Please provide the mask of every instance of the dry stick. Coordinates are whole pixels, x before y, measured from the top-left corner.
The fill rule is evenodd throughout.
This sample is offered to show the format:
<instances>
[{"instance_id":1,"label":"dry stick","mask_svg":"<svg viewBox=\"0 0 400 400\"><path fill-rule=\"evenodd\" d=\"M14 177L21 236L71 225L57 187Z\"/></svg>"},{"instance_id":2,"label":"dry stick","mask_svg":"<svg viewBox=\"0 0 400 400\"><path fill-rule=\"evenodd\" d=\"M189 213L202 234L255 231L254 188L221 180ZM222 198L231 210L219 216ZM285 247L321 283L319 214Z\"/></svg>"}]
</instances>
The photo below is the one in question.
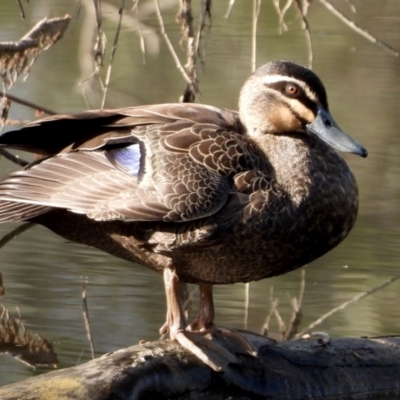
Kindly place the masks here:
<instances>
[{"instance_id":1,"label":"dry stick","mask_svg":"<svg viewBox=\"0 0 400 400\"><path fill-rule=\"evenodd\" d=\"M24 167L30 164L31 163L21 158L20 157L19 155L15 155L4 149L0 148L0 155L2 155L7 159L12 162L13 162L18 165Z\"/></svg>"},{"instance_id":2,"label":"dry stick","mask_svg":"<svg viewBox=\"0 0 400 400\"><path fill-rule=\"evenodd\" d=\"M90 326L89 313L86 294L88 281L87 277L83 280L82 287L82 298L83 314L87 336L90 345L92 358L94 359L95 357L94 347L93 343L93 339Z\"/></svg>"},{"instance_id":3,"label":"dry stick","mask_svg":"<svg viewBox=\"0 0 400 400\"><path fill-rule=\"evenodd\" d=\"M356 32L371 42L382 48L394 56L399 57L400 53L388 45L373 36L366 31L357 26L354 22L350 20L343 14L339 11L331 4L326 0L319 0L323 5L343 22Z\"/></svg>"},{"instance_id":4,"label":"dry stick","mask_svg":"<svg viewBox=\"0 0 400 400\"><path fill-rule=\"evenodd\" d=\"M143 58L142 61L145 66L146 63L146 58L145 60L146 52L145 41L142 33L141 26L139 19L139 10L138 3L139 5L139 0L133 0L132 12L134 10L137 23L137 30L139 37L140 46Z\"/></svg>"},{"instance_id":5,"label":"dry stick","mask_svg":"<svg viewBox=\"0 0 400 400\"><path fill-rule=\"evenodd\" d=\"M250 283L248 282L244 284L245 290L245 298L244 317L244 329L247 330L248 328L248 318L249 314L250 296Z\"/></svg>"},{"instance_id":6,"label":"dry stick","mask_svg":"<svg viewBox=\"0 0 400 400\"><path fill-rule=\"evenodd\" d=\"M283 10L280 10L279 5L279 0L274 0L274 4L277 11L279 17L280 33L282 33L282 31L286 31L288 30L287 26L284 21L284 16L285 18L286 13L290 8L292 5L294 0L288 0L282 9Z\"/></svg>"},{"instance_id":7,"label":"dry stick","mask_svg":"<svg viewBox=\"0 0 400 400\"><path fill-rule=\"evenodd\" d=\"M17 0L18 5L20 9L21 15L21 17L24 21L25 19L25 15L23 7L20 0Z\"/></svg>"},{"instance_id":8,"label":"dry stick","mask_svg":"<svg viewBox=\"0 0 400 400\"><path fill-rule=\"evenodd\" d=\"M20 98L10 94L6 94L0 90L0 97L6 97L10 100L14 102L31 108L45 113L50 115L54 115L57 113L45 107L43 107L37 104ZM0 152L4 157L20 166L25 166L30 163L22 159L17 155L15 155L4 149L0 149Z\"/></svg>"},{"instance_id":9,"label":"dry stick","mask_svg":"<svg viewBox=\"0 0 400 400\"><path fill-rule=\"evenodd\" d=\"M0 272L0 297L2 297L5 293L4 285L3 280L2 274Z\"/></svg>"},{"instance_id":10,"label":"dry stick","mask_svg":"<svg viewBox=\"0 0 400 400\"><path fill-rule=\"evenodd\" d=\"M4 247L6 244L35 225L35 223L32 222L28 222L21 225L19 226L4 236L0 239L0 248Z\"/></svg>"},{"instance_id":11,"label":"dry stick","mask_svg":"<svg viewBox=\"0 0 400 400\"><path fill-rule=\"evenodd\" d=\"M119 21L112 49L111 57L107 72L105 83L104 85L103 96L100 108L103 109L104 107L107 92L110 80L112 67L118 43L119 35L121 28L123 13L125 2L125 0L122 0L122 3L120 8L119 9Z\"/></svg>"},{"instance_id":12,"label":"dry stick","mask_svg":"<svg viewBox=\"0 0 400 400\"><path fill-rule=\"evenodd\" d=\"M305 286L305 269L303 268L301 272L301 277L299 294L298 299L295 297L291 298L289 296L293 310L292 316L290 322L289 328L288 328L284 338L286 340L290 340L295 336L298 331L302 318L302 314L301 307L304 294Z\"/></svg>"},{"instance_id":13,"label":"dry stick","mask_svg":"<svg viewBox=\"0 0 400 400\"><path fill-rule=\"evenodd\" d=\"M308 6L303 6L300 0L295 0L295 3L302 19L303 26L303 30L305 31L307 47L308 61L308 68L312 70L313 54L311 36L308 22L307 18Z\"/></svg>"},{"instance_id":14,"label":"dry stick","mask_svg":"<svg viewBox=\"0 0 400 400\"><path fill-rule=\"evenodd\" d=\"M225 18L229 18L229 16L234 5L235 1L236 0L230 0L229 2L227 11L225 15Z\"/></svg>"},{"instance_id":15,"label":"dry stick","mask_svg":"<svg viewBox=\"0 0 400 400\"><path fill-rule=\"evenodd\" d=\"M257 42L257 31L258 19L260 11L261 5L261 0L253 0L253 4L252 33L252 57L251 66L252 72L254 72L256 68L256 64Z\"/></svg>"},{"instance_id":16,"label":"dry stick","mask_svg":"<svg viewBox=\"0 0 400 400\"><path fill-rule=\"evenodd\" d=\"M273 4L277 13L279 21L279 34L282 34L282 32L287 30L287 27L283 19L283 15L281 10L280 7L279 0L273 0Z\"/></svg>"},{"instance_id":17,"label":"dry stick","mask_svg":"<svg viewBox=\"0 0 400 400\"><path fill-rule=\"evenodd\" d=\"M268 336L269 324L271 318L273 314L273 305L274 301L273 296L273 286L271 286L270 289L270 295L269 297L271 306L269 312L261 329L261 331L262 335L267 336Z\"/></svg>"},{"instance_id":18,"label":"dry stick","mask_svg":"<svg viewBox=\"0 0 400 400\"><path fill-rule=\"evenodd\" d=\"M191 81L180 61L173 47L165 30L165 29L160 9L159 2L158 0L155 0L156 10L161 32L173 57L176 64L176 66L180 71L181 72L183 77L188 84L191 84Z\"/></svg>"},{"instance_id":19,"label":"dry stick","mask_svg":"<svg viewBox=\"0 0 400 400\"><path fill-rule=\"evenodd\" d=\"M345 302L323 315L300 332L295 335L295 339L301 337L315 327L320 324L326 319L338 311L342 310L351 304L356 302L369 295L374 293L399 279L400 279L400 274L386 281L379 285L359 294L355 296L351 299Z\"/></svg>"},{"instance_id":20,"label":"dry stick","mask_svg":"<svg viewBox=\"0 0 400 400\"><path fill-rule=\"evenodd\" d=\"M211 0L203 0L202 3L202 8L200 16L200 20L199 25L196 36L196 39L194 43L194 47L193 52L196 57L199 53L200 41L201 40L203 31L206 25L206 17L207 15L211 21ZM200 55L200 61L204 64L205 62L203 57L204 53ZM204 48L204 43L203 45L203 50Z\"/></svg>"},{"instance_id":21,"label":"dry stick","mask_svg":"<svg viewBox=\"0 0 400 400\"><path fill-rule=\"evenodd\" d=\"M353 5L352 0L345 0L346 3L347 1L349 8L350 6L350 10L354 13L356 13L356 8L354 4Z\"/></svg>"},{"instance_id":22,"label":"dry stick","mask_svg":"<svg viewBox=\"0 0 400 400\"><path fill-rule=\"evenodd\" d=\"M278 305L278 298L274 299L273 296L273 288L271 285L270 292L270 303L271 305L269 313L266 318L265 322L262 327L262 333L264 336L268 336L269 322L273 315L274 315L277 321L279 330L280 330L282 337L283 340L284 338L286 329L285 324L280 315L277 309Z\"/></svg>"},{"instance_id":23,"label":"dry stick","mask_svg":"<svg viewBox=\"0 0 400 400\"><path fill-rule=\"evenodd\" d=\"M191 83L187 85L183 93L180 97L180 102L187 103L191 103L195 101L197 92L197 71L196 67L197 59L197 51L194 36L193 20L190 0L181 0L181 6L177 18L178 22L181 26L182 32L182 43L185 39L187 48L187 61L184 67L187 74L191 82ZM199 25L199 33L201 28L201 22Z\"/></svg>"},{"instance_id":24,"label":"dry stick","mask_svg":"<svg viewBox=\"0 0 400 400\"><path fill-rule=\"evenodd\" d=\"M13 95L9 94L5 94L4 92L0 91L0 97L4 97L5 96L10 100L17 103L31 108L45 113L50 115L54 115L58 113L55 112L45 107L43 107L35 103L25 100Z\"/></svg>"},{"instance_id":25,"label":"dry stick","mask_svg":"<svg viewBox=\"0 0 400 400\"><path fill-rule=\"evenodd\" d=\"M96 65L96 73L103 64L105 53L105 46L106 40L102 25L101 4L101 0L93 0L93 2L95 9L97 25L97 41L95 45L95 52L94 56Z\"/></svg>"}]
</instances>

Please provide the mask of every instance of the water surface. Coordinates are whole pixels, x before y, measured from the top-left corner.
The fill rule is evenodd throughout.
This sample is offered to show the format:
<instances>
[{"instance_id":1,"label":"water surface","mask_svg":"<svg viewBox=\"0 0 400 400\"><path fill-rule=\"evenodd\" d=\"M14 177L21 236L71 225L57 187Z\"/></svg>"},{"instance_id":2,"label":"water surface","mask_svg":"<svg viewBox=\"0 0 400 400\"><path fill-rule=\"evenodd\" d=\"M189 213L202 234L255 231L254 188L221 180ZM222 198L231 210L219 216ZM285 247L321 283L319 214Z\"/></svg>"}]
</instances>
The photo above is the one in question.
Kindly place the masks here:
<instances>
[{"instance_id":1,"label":"water surface","mask_svg":"<svg viewBox=\"0 0 400 400\"><path fill-rule=\"evenodd\" d=\"M400 246L399 211L400 183L400 114L398 110L400 87L400 61L360 37L340 22L317 2L310 9L310 23L314 48L314 69L326 84L332 113L340 126L370 150L367 160L349 155L344 156L358 180L360 191L360 210L357 224L345 242L328 254L306 267L306 288L303 301L303 327L348 299L383 282L399 273ZM141 339L152 340L158 338L157 330L164 323L165 303L161 277L152 272L93 249L67 242L38 225L15 239L0 250L0 268L7 291L1 302L13 313L18 305L26 326L54 343L62 367L70 366L90 359L90 347L86 338L81 305L82 277L87 277L89 311L96 355L136 343ZM90 74L91 30L95 28L88 1L77 17L77 4L68 0L42 1L24 4L27 20L21 22L15 2L3 6L0 15L0 40L14 40L22 36L32 25L45 16L60 16L70 12L73 19L64 39L37 59L25 84L20 79L10 92L61 113L99 107L101 95L96 82L85 87L86 100L79 82ZM143 31L147 42L146 65L142 61L139 39L130 22L123 26L106 104L110 108L140 104L176 101L185 85L161 36L151 2L143 2ZM212 27L207 35L206 64L199 72L201 95L200 102L235 109L241 85L251 71L251 2L237 1L229 19L224 19L228 1L214 2ZM272 285L283 318L287 321L291 314L289 296L298 296L301 272L295 271L284 276L253 283L250 287L249 310L245 311L245 285L218 286L215 291L218 324L243 329L246 313L248 329L259 331L269 311L270 289ZM333 336L354 336L399 334L400 282L395 283L336 314L317 327ZM257 66L274 59L289 59L305 64L307 60L306 42L295 12L289 12L286 20L290 31L279 36L276 15L271 4L263 1L257 39ZM400 50L400 2L393 0L354 0L358 14L351 14L344 1L341 10L370 32ZM42 367L35 371L4 354L0 359L0 385L14 382L46 370ZM166 29L184 63L184 51L179 48L180 29L175 23L176 2L165 2L164 14ZM115 9L104 8L104 26L111 45L116 27ZM29 120L34 118L33 111L13 104L10 115L12 119ZM16 167L3 159L0 164L0 175L4 175ZM14 224L0 225L0 238L18 225ZM278 337L277 326L273 319L270 332Z\"/></svg>"}]
</instances>

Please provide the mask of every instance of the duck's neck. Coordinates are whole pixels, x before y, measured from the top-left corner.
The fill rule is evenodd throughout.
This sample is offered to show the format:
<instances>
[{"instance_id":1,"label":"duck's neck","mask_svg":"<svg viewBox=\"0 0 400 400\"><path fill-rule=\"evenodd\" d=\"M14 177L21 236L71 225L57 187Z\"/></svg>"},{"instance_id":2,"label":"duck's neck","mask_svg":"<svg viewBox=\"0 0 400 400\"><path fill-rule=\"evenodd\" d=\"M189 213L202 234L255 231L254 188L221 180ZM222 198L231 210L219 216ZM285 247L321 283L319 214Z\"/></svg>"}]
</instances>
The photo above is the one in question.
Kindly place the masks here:
<instances>
[{"instance_id":1,"label":"duck's neck","mask_svg":"<svg viewBox=\"0 0 400 400\"><path fill-rule=\"evenodd\" d=\"M260 137L256 141L266 154L274 171L277 182L289 195L294 205L298 205L308 198L312 189L313 185L323 177L328 178L333 172L331 166L338 158L340 164L342 160L336 153L323 143L311 137L300 134L267 134Z\"/></svg>"}]
</instances>

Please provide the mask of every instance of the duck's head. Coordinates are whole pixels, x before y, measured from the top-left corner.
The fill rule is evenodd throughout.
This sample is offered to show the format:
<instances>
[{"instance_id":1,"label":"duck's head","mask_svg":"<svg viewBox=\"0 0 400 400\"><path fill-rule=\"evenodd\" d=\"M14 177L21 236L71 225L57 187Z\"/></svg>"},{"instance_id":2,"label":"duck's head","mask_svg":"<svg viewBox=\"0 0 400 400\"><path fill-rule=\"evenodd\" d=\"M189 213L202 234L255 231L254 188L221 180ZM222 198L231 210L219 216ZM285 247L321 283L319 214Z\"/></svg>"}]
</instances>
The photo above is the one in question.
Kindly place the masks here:
<instances>
[{"instance_id":1,"label":"duck's head","mask_svg":"<svg viewBox=\"0 0 400 400\"><path fill-rule=\"evenodd\" d=\"M312 71L295 63L284 61L279 61L266 64L255 71L246 82L241 91L239 102L239 110L240 118L247 130L249 135L255 138L267 134L280 134L299 133L307 135L315 135L334 148L346 152L354 153L363 157L367 156L367 150L341 130L329 112L327 97L323 83Z\"/></svg>"}]
</instances>

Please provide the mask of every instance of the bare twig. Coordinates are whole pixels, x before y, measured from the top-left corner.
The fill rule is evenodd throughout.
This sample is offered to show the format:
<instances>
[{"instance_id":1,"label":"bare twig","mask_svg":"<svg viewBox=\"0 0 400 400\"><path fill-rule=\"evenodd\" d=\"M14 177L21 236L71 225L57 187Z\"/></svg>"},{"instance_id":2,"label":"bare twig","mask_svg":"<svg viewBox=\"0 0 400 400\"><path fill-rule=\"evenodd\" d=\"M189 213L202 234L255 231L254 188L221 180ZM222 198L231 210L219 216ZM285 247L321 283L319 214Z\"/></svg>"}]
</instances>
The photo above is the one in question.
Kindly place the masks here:
<instances>
[{"instance_id":1,"label":"bare twig","mask_svg":"<svg viewBox=\"0 0 400 400\"><path fill-rule=\"evenodd\" d=\"M0 101L0 132L1 132L8 118L9 111L11 103L7 97L5 96L3 96Z\"/></svg>"},{"instance_id":2,"label":"bare twig","mask_svg":"<svg viewBox=\"0 0 400 400\"><path fill-rule=\"evenodd\" d=\"M355 296L351 299L345 302L326 313L319 318L304 329L300 332L295 335L296 338L302 337L306 333L310 331L314 328L319 325L329 317L335 313L346 308L348 306L360 300L365 297L374 293L378 291L399 279L400 279L400 274L386 281L381 284L370 289Z\"/></svg>"},{"instance_id":3,"label":"bare twig","mask_svg":"<svg viewBox=\"0 0 400 400\"><path fill-rule=\"evenodd\" d=\"M260 11L261 5L261 0L253 0L253 7L252 28L252 51L251 68L252 72L254 72L256 68L257 45L257 33L258 19Z\"/></svg>"},{"instance_id":4,"label":"bare twig","mask_svg":"<svg viewBox=\"0 0 400 400\"><path fill-rule=\"evenodd\" d=\"M356 13L356 8L352 1L353 0L345 0L348 4L348 5L350 8L351 12Z\"/></svg>"},{"instance_id":5,"label":"bare twig","mask_svg":"<svg viewBox=\"0 0 400 400\"><path fill-rule=\"evenodd\" d=\"M269 301L270 299L270 310L265 322L263 326L262 327L262 333L264 336L268 336L269 324L270 320L274 315L276 319L278 324L278 328L281 334L283 340L284 336L285 338L285 333L286 329L285 324L280 315L277 309L278 305L278 299L274 299L273 296L273 287L271 287Z\"/></svg>"},{"instance_id":6,"label":"bare twig","mask_svg":"<svg viewBox=\"0 0 400 400\"><path fill-rule=\"evenodd\" d=\"M1 298L4 294L5 296L5 290L4 286L3 277L1 273L0 274L0 296Z\"/></svg>"},{"instance_id":7,"label":"bare twig","mask_svg":"<svg viewBox=\"0 0 400 400\"><path fill-rule=\"evenodd\" d=\"M178 68L186 82L191 85L191 79L190 79L181 63L166 32L165 29L160 9L159 2L158 0L155 0L156 10L158 18L162 36L163 36L165 41L176 64L177 69Z\"/></svg>"},{"instance_id":8,"label":"bare twig","mask_svg":"<svg viewBox=\"0 0 400 400\"><path fill-rule=\"evenodd\" d=\"M4 236L0 239L0 248L4 247L6 244L18 236L34 226L36 224L31 222L27 222L19 226Z\"/></svg>"},{"instance_id":9,"label":"bare twig","mask_svg":"<svg viewBox=\"0 0 400 400\"><path fill-rule=\"evenodd\" d=\"M49 115L53 115L57 114L56 112L48 108L44 107L41 106L35 103L25 100L13 95L7 93L7 98L13 102L26 106L35 110L37 110L45 113ZM5 92L0 91L0 97L5 96Z\"/></svg>"},{"instance_id":10,"label":"bare twig","mask_svg":"<svg viewBox=\"0 0 400 400\"><path fill-rule=\"evenodd\" d=\"M57 355L54 351L53 346L48 340L35 333L31 333L24 325L19 309L17 308L18 317L14 318L10 316L6 308L3 305L0 315L0 354L5 353L9 353L18 360L32 367L39 365L51 365L55 368L58 363Z\"/></svg>"},{"instance_id":11,"label":"bare twig","mask_svg":"<svg viewBox=\"0 0 400 400\"><path fill-rule=\"evenodd\" d=\"M88 281L86 276L86 278L82 278L82 298L83 314L85 326L85 328L88 340L90 345L91 353L93 360L95 357L95 353L94 348L93 339L91 331L90 323L88 306L86 294Z\"/></svg>"},{"instance_id":12,"label":"bare twig","mask_svg":"<svg viewBox=\"0 0 400 400\"><path fill-rule=\"evenodd\" d=\"M186 42L187 48L187 61L184 68L191 82L187 84L183 94L180 99L181 102L194 102L198 91L197 84L197 71L196 67L197 59L197 51L194 36L193 20L191 4L191 0L181 0L181 5L177 17L177 21L182 26L183 38Z\"/></svg>"},{"instance_id":13,"label":"bare twig","mask_svg":"<svg viewBox=\"0 0 400 400\"><path fill-rule=\"evenodd\" d=\"M57 114L53 111L44 107L42 107L36 104L22 99L12 95L7 95L7 99L34 109L41 112L44 112L50 115L54 115ZM23 167L27 166L30 163L19 156L13 154L6 149L0 148L0 154L4 156L7 159ZM0 92L0 96L5 96L4 92ZM7 120L6 123L11 121Z\"/></svg>"},{"instance_id":14,"label":"bare twig","mask_svg":"<svg viewBox=\"0 0 400 400\"><path fill-rule=\"evenodd\" d=\"M287 11L291 6L294 0L287 0L286 4L285 5L281 10L280 5L280 0L273 0L273 4L275 7L276 11L278 15L279 23L279 32L281 35L283 31L287 31L288 30L287 26L284 21L284 17Z\"/></svg>"},{"instance_id":15,"label":"bare twig","mask_svg":"<svg viewBox=\"0 0 400 400\"><path fill-rule=\"evenodd\" d=\"M20 10L21 16L22 19L25 20L25 13L22 5L21 0L16 0L18 4Z\"/></svg>"},{"instance_id":16,"label":"bare twig","mask_svg":"<svg viewBox=\"0 0 400 400\"><path fill-rule=\"evenodd\" d=\"M307 17L308 12L311 2L311 0L295 0L295 3L299 11L302 20L303 30L305 31L307 47L308 59L308 68L312 69L313 55L311 37L309 25Z\"/></svg>"},{"instance_id":17,"label":"bare twig","mask_svg":"<svg viewBox=\"0 0 400 400\"><path fill-rule=\"evenodd\" d=\"M301 308L305 287L305 269L303 268L301 272L301 276L300 287L298 298L294 297L290 299L293 310L289 326L285 334L284 340L291 340L295 336L299 329L302 319L302 312Z\"/></svg>"},{"instance_id":18,"label":"bare twig","mask_svg":"<svg viewBox=\"0 0 400 400\"><path fill-rule=\"evenodd\" d=\"M108 87L110 80L112 67L117 47L118 43L119 35L121 27L122 20L125 3L125 0L122 0L121 6L119 9L119 21L112 49L111 57L110 62L108 66L107 73L106 77L103 91L103 95L100 108L103 109L104 107Z\"/></svg>"},{"instance_id":19,"label":"bare twig","mask_svg":"<svg viewBox=\"0 0 400 400\"><path fill-rule=\"evenodd\" d=\"M61 18L43 19L37 24L24 36L16 42L0 42L0 76L8 87L11 87L20 74L27 76L32 65L41 52L47 49L61 39L70 21L71 17L67 15Z\"/></svg>"},{"instance_id":20,"label":"bare twig","mask_svg":"<svg viewBox=\"0 0 400 400\"><path fill-rule=\"evenodd\" d=\"M29 162L21 158L17 155L15 155L9 152L9 151L2 148L0 148L0 154L10 161L13 162L18 165L24 167L28 165L29 163Z\"/></svg>"},{"instance_id":21,"label":"bare twig","mask_svg":"<svg viewBox=\"0 0 400 400\"><path fill-rule=\"evenodd\" d=\"M93 0L94 5L95 9L97 26L97 34L96 43L94 49L94 58L96 67L95 71L97 72L104 65L104 61L106 45L107 39L102 27L101 0Z\"/></svg>"},{"instance_id":22,"label":"bare twig","mask_svg":"<svg viewBox=\"0 0 400 400\"><path fill-rule=\"evenodd\" d=\"M250 283L248 282L244 284L245 290L245 295L244 314L244 329L247 330L248 328L249 311L250 303Z\"/></svg>"},{"instance_id":23,"label":"bare twig","mask_svg":"<svg viewBox=\"0 0 400 400\"><path fill-rule=\"evenodd\" d=\"M143 64L146 64L146 58L145 60L146 53L146 49L145 42L139 18L139 10L138 3L139 5L139 0L133 0L133 4L132 11L135 11L135 16L137 24L137 30L139 37L139 41L142 54L143 58L142 60Z\"/></svg>"},{"instance_id":24,"label":"bare twig","mask_svg":"<svg viewBox=\"0 0 400 400\"><path fill-rule=\"evenodd\" d=\"M229 16L234 5L235 1L236 0L229 0L228 8L226 14L225 13L225 18L229 18Z\"/></svg>"},{"instance_id":25,"label":"bare twig","mask_svg":"<svg viewBox=\"0 0 400 400\"><path fill-rule=\"evenodd\" d=\"M350 20L333 6L329 1L325 0L319 0L322 5L323 5L338 18L344 23L356 32L371 42L375 44L383 49L392 55L398 57L400 56L400 52L373 36L366 31L361 28L352 21Z\"/></svg>"},{"instance_id":26,"label":"bare twig","mask_svg":"<svg viewBox=\"0 0 400 400\"><path fill-rule=\"evenodd\" d=\"M268 336L269 328L269 323L271 318L273 314L273 308L277 307L275 306L277 305L273 303L277 300L274 300L273 297L273 286L271 286L270 289L269 299L270 301L270 307L269 312L263 325L261 329L261 334L265 336Z\"/></svg>"}]
</instances>

